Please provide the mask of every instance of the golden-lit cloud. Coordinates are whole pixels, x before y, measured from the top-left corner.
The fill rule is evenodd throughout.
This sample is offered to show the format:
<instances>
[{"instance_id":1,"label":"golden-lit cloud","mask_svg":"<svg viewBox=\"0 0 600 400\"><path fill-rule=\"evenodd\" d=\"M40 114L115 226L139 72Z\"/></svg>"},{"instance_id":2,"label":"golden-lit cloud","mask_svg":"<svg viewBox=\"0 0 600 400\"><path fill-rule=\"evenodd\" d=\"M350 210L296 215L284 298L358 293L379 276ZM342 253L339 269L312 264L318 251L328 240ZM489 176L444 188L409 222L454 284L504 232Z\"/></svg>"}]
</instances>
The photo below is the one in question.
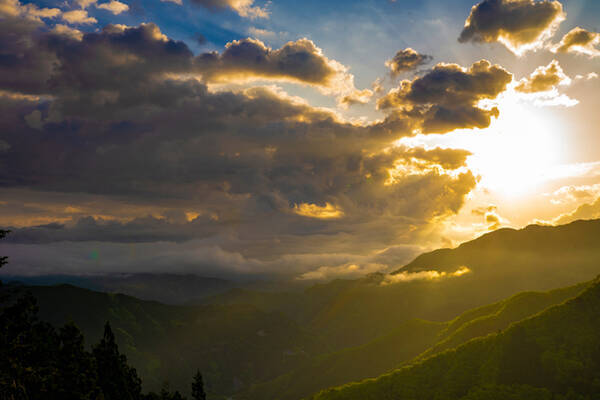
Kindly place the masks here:
<instances>
[{"instance_id":1,"label":"golden-lit cloud","mask_svg":"<svg viewBox=\"0 0 600 400\"><path fill-rule=\"evenodd\" d=\"M297 280L316 281L322 281L336 279L355 279L371 273L376 273L387 267L386 265L376 264L366 264L366 265L351 263L350 263L339 266L322 266L316 269L303 273L296 278Z\"/></svg>"},{"instance_id":2,"label":"golden-lit cloud","mask_svg":"<svg viewBox=\"0 0 600 400\"><path fill-rule=\"evenodd\" d=\"M77 40L81 40L83 37L83 32L77 29L68 26L63 24L56 24L52 30L52 32L58 35L63 35L71 38Z\"/></svg>"},{"instance_id":3,"label":"golden-lit cloud","mask_svg":"<svg viewBox=\"0 0 600 400\"><path fill-rule=\"evenodd\" d=\"M85 9L92 5L97 3L98 0L76 0L75 2L81 9Z\"/></svg>"},{"instance_id":4,"label":"golden-lit cloud","mask_svg":"<svg viewBox=\"0 0 600 400\"><path fill-rule=\"evenodd\" d=\"M559 43L552 48L552 51L558 53L575 53L584 54L590 56L600 56L600 49L597 48L600 43L600 33L595 32L591 32L579 27L575 27L564 36Z\"/></svg>"},{"instance_id":5,"label":"golden-lit cloud","mask_svg":"<svg viewBox=\"0 0 600 400\"><path fill-rule=\"evenodd\" d=\"M385 64L389 69L392 76L396 76L402 73L414 70L428 63L434 58L430 55L422 54L411 48L406 48L406 49L398 51L394 57L386 62Z\"/></svg>"},{"instance_id":6,"label":"golden-lit cloud","mask_svg":"<svg viewBox=\"0 0 600 400\"><path fill-rule=\"evenodd\" d=\"M129 6L126 4L116 0L111 0L111 1L104 3L99 4L98 3L97 8L102 9L109 11L115 15L116 15L120 14L129 10Z\"/></svg>"},{"instance_id":7,"label":"golden-lit cloud","mask_svg":"<svg viewBox=\"0 0 600 400\"><path fill-rule=\"evenodd\" d=\"M340 218L344 216L344 212L339 208L329 203L325 203L324 207L316 204L303 203L293 207L293 212L298 215L311 218L324 219L333 219Z\"/></svg>"},{"instance_id":8,"label":"golden-lit cloud","mask_svg":"<svg viewBox=\"0 0 600 400\"><path fill-rule=\"evenodd\" d=\"M93 17L89 16L86 10L73 10L62 13L61 18L65 21L71 24L80 24L78 25L93 24L98 21Z\"/></svg>"},{"instance_id":9,"label":"golden-lit cloud","mask_svg":"<svg viewBox=\"0 0 600 400\"><path fill-rule=\"evenodd\" d=\"M0 16L8 17L21 18L29 20L34 20L41 21L42 18L53 18L57 17L61 14L61 10L57 8L40 8L36 5L32 3L27 4L23 4L16 0L0 0Z\"/></svg>"},{"instance_id":10,"label":"golden-lit cloud","mask_svg":"<svg viewBox=\"0 0 600 400\"><path fill-rule=\"evenodd\" d=\"M221 54L214 52L201 54L195 58L195 67L206 82L243 82L259 80L272 80L287 81L314 86L324 93L339 96L341 102L347 104L367 102L373 93L369 90L357 90L354 84L354 76L348 72L348 68L336 61L326 57L321 49L310 40L306 38L284 44L280 49L272 49L257 39L248 38L234 41L227 44Z\"/></svg>"},{"instance_id":11,"label":"golden-lit cloud","mask_svg":"<svg viewBox=\"0 0 600 400\"><path fill-rule=\"evenodd\" d=\"M483 217L484 222L487 226L487 230L495 230L501 227L501 225L505 222L498 212L498 207L494 205L490 205L486 207L480 207L476 208L471 211L472 215Z\"/></svg>"},{"instance_id":12,"label":"golden-lit cloud","mask_svg":"<svg viewBox=\"0 0 600 400\"><path fill-rule=\"evenodd\" d=\"M471 273L471 270L465 266L461 266L456 271L448 273L439 271L434 269L415 272L408 272L404 271L394 274L387 274L381 284L385 286L386 285L409 282L416 281L433 281L450 278L456 278Z\"/></svg>"},{"instance_id":13,"label":"golden-lit cloud","mask_svg":"<svg viewBox=\"0 0 600 400\"><path fill-rule=\"evenodd\" d=\"M566 86L570 85L572 81L564 72L557 60L554 60L546 66L540 66L528 77L520 80L515 88L516 91L526 93L532 93L552 91L559 85Z\"/></svg>"},{"instance_id":14,"label":"golden-lit cloud","mask_svg":"<svg viewBox=\"0 0 600 400\"><path fill-rule=\"evenodd\" d=\"M541 107L552 107L556 106L569 107L577 105L580 102L559 91L559 87L568 87L574 82L570 77L565 74L562 68L557 60L553 60L546 66L541 66L535 69L530 76L524 78L514 83L514 97L513 101L524 101L532 103L536 106Z\"/></svg>"},{"instance_id":15,"label":"golden-lit cloud","mask_svg":"<svg viewBox=\"0 0 600 400\"><path fill-rule=\"evenodd\" d=\"M600 196L600 184L596 184L592 185L571 185L563 186L551 193L545 193L544 196L549 197L552 204L557 205L576 203L592 200L599 196Z\"/></svg>"},{"instance_id":16,"label":"golden-lit cloud","mask_svg":"<svg viewBox=\"0 0 600 400\"><path fill-rule=\"evenodd\" d=\"M457 64L450 64L440 63L424 75L411 80L403 80L398 87L393 89L386 95L379 100L377 104L379 109L399 112L406 117L418 121L422 133L446 133L457 129L478 128L485 128L490 125L492 117L497 117L499 112L497 108L493 107L487 109L480 106L480 101L488 99L494 99L505 90L513 78L511 74L499 65L492 65L488 60L480 60L467 69Z\"/></svg>"},{"instance_id":17,"label":"golden-lit cloud","mask_svg":"<svg viewBox=\"0 0 600 400\"><path fill-rule=\"evenodd\" d=\"M600 218L600 196L594 201L589 203L585 203L579 206L575 209L571 211L558 216L552 220L552 223L557 225L570 223L571 222L582 219L595 219Z\"/></svg>"},{"instance_id":18,"label":"golden-lit cloud","mask_svg":"<svg viewBox=\"0 0 600 400\"><path fill-rule=\"evenodd\" d=\"M561 2L554 0L485 0L473 6L459 38L459 42L482 42L486 43L499 42L503 44L514 53L520 55L529 50L535 50L543 47L545 41L553 36L559 25L566 18Z\"/></svg>"}]
</instances>

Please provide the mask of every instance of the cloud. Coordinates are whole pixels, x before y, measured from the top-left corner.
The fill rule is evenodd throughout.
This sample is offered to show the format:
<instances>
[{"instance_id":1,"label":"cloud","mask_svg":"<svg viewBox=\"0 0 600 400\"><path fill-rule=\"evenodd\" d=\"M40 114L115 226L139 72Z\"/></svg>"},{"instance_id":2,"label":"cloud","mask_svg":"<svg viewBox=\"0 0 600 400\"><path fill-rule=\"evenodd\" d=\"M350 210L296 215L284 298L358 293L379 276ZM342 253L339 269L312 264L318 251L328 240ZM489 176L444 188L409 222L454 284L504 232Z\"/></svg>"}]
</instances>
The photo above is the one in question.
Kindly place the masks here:
<instances>
[{"instance_id":1,"label":"cloud","mask_svg":"<svg viewBox=\"0 0 600 400\"><path fill-rule=\"evenodd\" d=\"M102 9L109 11L115 15L117 15L123 12L125 12L129 10L129 6L127 4L120 2L116 0L113 0L106 3L102 3L97 5L97 8Z\"/></svg>"},{"instance_id":2,"label":"cloud","mask_svg":"<svg viewBox=\"0 0 600 400\"><path fill-rule=\"evenodd\" d=\"M261 40L248 38L228 43L221 54L215 52L200 54L194 61L196 70L209 82L240 82L264 79L289 81L311 85L316 87L325 93L339 95L347 103L352 101L361 102L367 101L371 94L370 90L358 91L354 85L354 77L348 72L348 68L336 61L327 58L320 49L310 40L306 38L287 43L279 49L273 49L267 46Z\"/></svg>"},{"instance_id":3,"label":"cloud","mask_svg":"<svg viewBox=\"0 0 600 400\"><path fill-rule=\"evenodd\" d=\"M502 225L508 222L498 214L498 207L494 205L490 205L486 207L479 207L472 210L471 213L476 216L480 216L483 217L484 223L488 226L487 230L494 230L499 229Z\"/></svg>"},{"instance_id":4,"label":"cloud","mask_svg":"<svg viewBox=\"0 0 600 400\"><path fill-rule=\"evenodd\" d=\"M248 30L248 34L249 34L253 37L265 39L274 39L278 37L280 35L276 32L265 29L253 27L249 27Z\"/></svg>"},{"instance_id":5,"label":"cloud","mask_svg":"<svg viewBox=\"0 0 600 400\"><path fill-rule=\"evenodd\" d=\"M434 58L429 55L419 53L411 48L406 48L406 49L398 51L394 57L386 62L385 64L390 70L391 76L396 76L402 73L414 70L419 67L428 63Z\"/></svg>"},{"instance_id":6,"label":"cloud","mask_svg":"<svg viewBox=\"0 0 600 400\"><path fill-rule=\"evenodd\" d=\"M456 278L471 273L471 271L467 266L462 266L454 272L450 273L444 272L440 272L437 270L426 270L415 272L405 272L405 271L394 274L387 274L381 284L382 285L387 286L386 285L409 282L416 281L433 281L450 278Z\"/></svg>"},{"instance_id":7,"label":"cloud","mask_svg":"<svg viewBox=\"0 0 600 400\"><path fill-rule=\"evenodd\" d=\"M592 72L585 75L576 75L575 79L578 80L583 80L581 79L589 80L598 79L599 77L598 73Z\"/></svg>"},{"instance_id":8,"label":"cloud","mask_svg":"<svg viewBox=\"0 0 600 400\"><path fill-rule=\"evenodd\" d=\"M498 229L501 225L501 219L499 215L497 213L493 212L487 212L485 216L485 221L488 225L488 229L490 230L494 230Z\"/></svg>"},{"instance_id":9,"label":"cloud","mask_svg":"<svg viewBox=\"0 0 600 400\"><path fill-rule=\"evenodd\" d=\"M556 225L560 225L569 223L577 220L584 219L595 219L600 218L600 196L596 200L590 203L585 203L579 206L572 211L558 216L551 221Z\"/></svg>"},{"instance_id":10,"label":"cloud","mask_svg":"<svg viewBox=\"0 0 600 400\"><path fill-rule=\"evenodd\" d=\"M577 105L579 101L571 98L565 94L561 94L559 90L559 86L569 86L574 81L565 74L557 60L554 60L546 66L540 66L528 77L523 78L515 83L514 89L519 95L523 99L530 102L539 107L558 106L571 107Z\"/></svg>"},{"instance_id":11,"label":"cloud","mask_svg":"<svg viewBox=\"0 0 600 400\"><path fill-rule=\"evenodd\" d=\"M600 195L600 184L593 185L578 185L580 186L572 185L564 186L549 194L544 194L547 196L552 197L551 203L557 205L593 199Z\"/></svg>"},{"instance_id":12,"label":"cloud","mask_svg":"<svg viewBox=\"0 0 600 400\"><path fill-rule=\"evenodd\" d=\"M584 54L592 57L600 55L600 50L597 48L600 43L600 33L591 32L579 27L575 27L564 36L558 44L552 47L552 51L556 53L575 53Z\"/></svg>"},{"instance_id":13,"label":"cloud","mask_svg":"<svg viewBox=\"0 0 600 400\"><path fill-rule=\"evenodd\" d=\"M493 205L489 205L489 206L482 207L478 207L472 210L470 214L477 216L484 216L488 213L497 211L497 206Z\"/></svg>"},{"instance_id":14,"label":"cloud","mask_svg":"<svg viewBox=\"0 0 600 400\"><path fill-rule=\"evenodd\" d=\"M63 24L56 24L52 30L52 33L59 35L63 35L75 40L81 40L83 37L83 33L77 29L68 26Z\"/></svg>"},{"instance_id":15,"label":"cloud","mask_svg":"<svg viewBox=\"0 0 600 400\"><path fill-rule=\"evenodd\" d=\"M299 280L308 280L323 281L335 279L354 279L359 278L371 273L375 273L387 268L387 266L383 265L375 264L361 265L349 263L341 266L323 266L313 270L303 273L296 278Z\"/></svg>"},{"instance_id":16,"label":"cloud","mask_svg":"<svg viewBox=\"0 0 600 400\"><path fill-rule=\"evenodd\" d=\"M242 17L245 17L253 19L260 18L269 18L269 12L266 7L261 7L254 5L254 0L191 0L194 4L199 5L213 11L219 11L225 9L230 9L234 11ZM171 1L178 3L178 1L168 0Z\"/></svg>"},{"instance_id":17,"label":"cloud","mask_svg":"<svg viewBox=\"0 0 600 400\"><path fill-rule=\"evenodd\" d=\"M56 8L40 8L36 5L32 3L28 4L22 4L17 0L2 0L0 3L0 16L7 18L20 18L31 21L41 21L42 18L53 18L58 17L61 13L60 9Z\"/></svg>"},{"instance_id":18,"label":"cloud","mask_svg":"<svg viewBox=\"0 0 600 400\"><path fill-rule=\"evenodd\" d=\"M62 13L61 18L67 22L71 24L81 24L79 25L88 24L92 24L97 23L96 19L88 15L87 11L83 10L73 10Z\"/></svg>"},{"instance_id":19,"label":"cloud","mask_svg":"<svg viewBox=\"0 0 600 400\"><path fill-rule=\"evenodd\" d=\"M515 88L518 92L529 93L545 92L554 90L558 85L565 86L570 85L572 81L563 71L557 60L553 60L549 65L538 67L528 78L524 78L520 80Z\"/></svg>"},{"instance_id":20,"label":"cloud","mask_svg":"<svg viewBox=\"0 0 600 400\"><path fill-rule=\"evenodd\" d=\"M543 47L543 42L553 36L560 23L566 18L560 1L550 0L537 1L533 0L485 0L473 6L459 38L460 43L473 42L482 42L487 43L500 42L515 54L520 55L527 51Z\"/></svg>"},{"instance_id":21,"label":"cloud","mask_svg":"<svg viewBox=\"0 0 600 400\"><path fill-rule=\"evenodd\" d=\"M76 0L75 2L79 5L81 9L85 9L92 5L97 3L97 0Z\"/></svg>"},{"instance_id":22,"label":"cloud","mask_svg":"<svg viewBox=\"0 0 600 400\"><path fill-rule=\"evenodd\" d=\"M437 147L432 149L428 149L420 147L414 147L412 148L404 148L402 155L403 157L424 161L428 164L438 165L447 170L454 170L463 167L466 163L467 157L473 154L467 150L444 148Z\"/></svg>"},{"instance_id":23,"label":"cloud","mask_svg":"<svg viewBox=\"0 0 600 400\"><path fill-rule=\"evenodd\" d=\"M3 190L0 220L16 225L12 247L16 269L39 262L36 271L114 271L121 265L131 268L185 268L202 274L221 269L229 274L259 271L297 276L324 266L391 264L403 257L400 252L381 252L399 244L410 245L431 229L433 223L457 213L478 181L465 164L469 153L463 150L393 145L400 137L413 135L414 118L399 112L390 113L382 122L355 124L327 110L314 107L274 86L213 91L197 76L200 62L185 43L170 39L152 22L138 26L108 25L96 31L70 35L52 31L53 27L21 15L0 20L0 32L14 32L19 41L0 35L4 57L12 62L0 65L0 105L4 112L0 120L0 141L11 147L0 158L0 180ZM284 73L298 80L326 85L335 82L336 67L309 41L300 41L266 52L267 60L253 66L243 54L217 55L227 72L255 70L270 78ZM456 66L454 79L476 88L474 95L460 83L446 83L445 92L462 99L488 96L487 83L498 75L496 68L484 63L467 70ZM86 257L94 248L107 255L100 264L89 263ZM145 256L129 262L129 244L135 244ZM412 97L425 90L414 80L410 108L423 106ZM457 102L456 98L430 94L429 102ZM325 218L340 212L343 218Z\"/></svg>"},{"instance_id":24,"label":"cloud","mask_svg":"<svg viewBox=\"0 0 600 400\"><path fill-rule=\"evenodd\" d=\"M329 219L340 218L344 216L343 210L339 209L332 204L326 203L323 207L316 204L303 203L295 206L293 212L299 215L311 218L325 219Z\"/></svg>"},{"instance_id":25,"label":"cloud","mask_svg":"<svg viewBox=\"0 0 600 400\"><path fill-rule=\"evenodd\" d=\"M378 108L385 110L395 110L418 121L423 133L445 133L456 129L477 128L484 128L490 126L491 118L497 116L499 112L497 108L484 109L478 104L483 99L494 99L505 90L507 86L513 79L511 74L498 65L492 65L487 59L475 63L468 69L455 64L438 64L423 76L401 82L399 87L392 90L378 101Z\"/></svg>"}]
</instances>

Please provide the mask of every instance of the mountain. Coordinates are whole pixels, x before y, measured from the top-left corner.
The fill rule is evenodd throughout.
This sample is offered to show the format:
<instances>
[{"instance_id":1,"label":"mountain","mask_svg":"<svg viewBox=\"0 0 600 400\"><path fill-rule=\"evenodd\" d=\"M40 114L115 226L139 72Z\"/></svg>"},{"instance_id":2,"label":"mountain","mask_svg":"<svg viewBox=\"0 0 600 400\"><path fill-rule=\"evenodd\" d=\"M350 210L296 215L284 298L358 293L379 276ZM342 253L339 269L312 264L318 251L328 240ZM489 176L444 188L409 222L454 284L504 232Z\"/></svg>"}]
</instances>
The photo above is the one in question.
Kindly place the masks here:
<instances>
[{"instance_id":1,"label":"mountain","mask_svg":"<svg viewBox=\"0 0 600 400\"><path fill-rule=\"evenodd\" d=\"M471 241L462 244L455 249L441 249L418 256L415 260L392 274L413 273L425 270L435 269L442 272L452 272L462 266L466 266L483 279L492 279L503 284L509 284L513 278L518 277L521 285L553 286L590 279L590 274L597 273L600 257L598 242L600 235L600 220L579 220L566 225L556 226L548 226L532 225L520 230L505 228L489 233Z\"/></svg>"},{"instance_id":2,"label":"mountain","mask_svg":"<svg viewBox=\"0 0 600 400\"><path fill-rule=\"evenodd\" d=\"M440 250L422 255L392 275L374 274L355 280L340 279L299 290L290 290L288 286L266 290L234 287L199 300L201 305L175 306L140 300L124 295L100 293L71 286L31 287L39 301L41 317L59 326L72 319L82 329L89 343L96 342L106 319L113 325L119 343L150 389L157 389L165 378L177 389L187 390L189 371L202 370L212 395L229 396L237 393L250 399L298 398L329 386L376 376L406 363L429 358L478 336L487 335L577 294L578 287L543 294L527 293L508 300L502 300L524 291L544 291L592 279L600 272L600 248L595 243L600 232L600 221L581 221L558 227L531 226L521 230L505 229L490 233L456 248ZM171 289L174 293L183 282L177 277ZM458 276L453 273L461 268L470 272ZM148 279L158 289L160 280Z\"/></svg>"},{"instance_id":3,"label":"mountain","mask_svg":"<svg viewBox=\"0 0 600 400\"><path fill-rule=\"evenodd\" d=\"M280 313L267 313L247 305L230 305L174 306L148 301L143 301L126 295L102 293L67 285L26 287L38 301L40 318L60 327L66 322L73 321L83 331L87 343L98 343L105 322L110 320L120 348L143 379L145 385L144 390L158 390L165 381L169 381L173 388L187 393L191 374L199 368L206 379L208 391L216 395L229 395L249 384L274 378L283 371L290 370L306 357L325 351L315 337Z\"/></svg>"},{"instance_id":4,"label":"mountain","mask_svg":"<svg viewBox=\"0 0 600 400\"><path fill-rule=\"evenodd\" d=\"M506 328L511 324L533 315L553 305L559 304L581 293L590 283L586 283L547 292L527 292L518 294L506 300L465 312L451 321L440 323L417 320L412 320L402 324L393 331L365 345L311 358L300 367L271 381L255 385L239 395L242 399L263 400L279 399L297 400L325 388L380 375L416 358L422 359L462 344L473 338L487 335Z\"/></svg>"},{"instance_id":5,"label":"mountain","mask_svg":"<svg viewBox=\"0 0 600 400\"><path fill-rule=\"evenodd\" d=\"M591 286L578 296L532 317L512 325L504 331L472 340L461 346L441 353L377 378L326 390L312 396L311 400L347 400L351 399L370 400L423 400L427 399L462 400L544 400L597 399L600 395L600 304L600 279L596 279Z\"/></svg>"},{"instance_id":6,"label":"mountain","mask_svg":"<svg viewBox=\"0 0 600 400\"><path fill-rule=\"evenodd\" d=\"M168 304L200 303L204 299L235 288L241 284L223 279L193 275L137 273L138 274L121 274L90 276L49 275L45 276L15 276L3 277L3 280L38 286L45 285L54 285L64 283L92 290L99 291L126 294L144 300L153 300Z\"/></svg>"},{"instance_id":7,"label":"mountain","mask_svg":"<svg viewBox=\"0 0 600 400\"><path fill-rule=\"evenodd\" d=\"M390 331L406 320L417 318L434 321L446 321L467 310L497 301L523 291L544 291L594 279L600 272L600 247L597 242L600 235L600 220L576 221L564 226L544 226L532 225L520 230L504 229L489 233L453 249L444 249L422 255L390 276L375 275L359 280L345 283L341 289L338 283L323 285L322 292L336 291L336 295L324 302L309 319L307 323L311 330L317 331L334 346L339 345L346 347L360 345ZM447 275L438 279L417 279L425 270ZM464 267L471 271L457 278L450 275ZM315 293L306 290L307 298Z\"/></svg>"}]
</instances>

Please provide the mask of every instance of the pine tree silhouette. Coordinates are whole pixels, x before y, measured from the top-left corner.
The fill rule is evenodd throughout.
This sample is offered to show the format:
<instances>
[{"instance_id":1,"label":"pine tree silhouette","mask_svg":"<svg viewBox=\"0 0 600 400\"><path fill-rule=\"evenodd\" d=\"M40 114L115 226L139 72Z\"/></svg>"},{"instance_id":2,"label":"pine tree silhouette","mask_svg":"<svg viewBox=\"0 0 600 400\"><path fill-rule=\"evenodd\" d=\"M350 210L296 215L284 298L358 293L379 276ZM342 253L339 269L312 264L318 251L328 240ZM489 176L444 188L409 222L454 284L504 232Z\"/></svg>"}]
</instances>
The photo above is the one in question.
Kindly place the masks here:
<instances>
[{"instance_id":1,"label":"pine tree silhouette","mask_svg":"<svg viewBox=\"0 0 600 400\"><path fill-rule=\"evenodd\" d=\"M115 337L109 323L107 322L104 329L104 334L99 344L94 347L93 354L96 360L98 373L98 381L106 400L136 400L141 398L141 380L137 375L136 370L128 365L126 356L119 353L118 347L115 341Z\"/></svg>"},{"instance_id":2,"label":"pine tree silhouette","mask_svg":"<svg viewBox=\"0 0 600 400\"><path fill-rule=\"evenodd\" d=\"M206 395L204 389L204 384L202 375L198 369L193 379L192 386L192 398L195 400L206 400Z\"/></svg>"}]
</instances>

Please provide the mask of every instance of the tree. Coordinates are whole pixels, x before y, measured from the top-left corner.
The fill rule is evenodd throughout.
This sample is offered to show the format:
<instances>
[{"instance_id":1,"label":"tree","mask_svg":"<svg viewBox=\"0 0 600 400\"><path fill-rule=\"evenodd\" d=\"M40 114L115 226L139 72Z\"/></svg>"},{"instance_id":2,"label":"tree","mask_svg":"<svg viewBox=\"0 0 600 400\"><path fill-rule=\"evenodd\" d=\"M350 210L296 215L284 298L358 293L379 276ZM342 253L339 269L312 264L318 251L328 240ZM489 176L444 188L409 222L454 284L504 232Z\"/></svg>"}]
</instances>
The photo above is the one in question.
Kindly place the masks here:
<instances>
[{"instance_id":1,"label":"tree","mask_svg":"<svg viewBox=\"0 0 600 400\"><path fill-rule=\"evenodd\" d=\"M96 361L98 376L98 381L106 400L137 400L141 398L141 380L138 376L136 370L128 365L126 356L119 353L118 347L115 341L115 337L110 326L109 322L106 322L104 330L104 334L99 344L94 347L93 351L93 355Z\"/></svg>"},{"instance_id":2,"label":"tree","mask_svg":"<svg viewBox=\"0 0 600 400\"><path fill-rule=\"evenodd\" d=\"M204 389L203 377L199 370L197 370L197 372L194 377L193 379L192 386L192 398L195 400L206 400L206 395Z\"/></svg>"},{"instance_id":3,"label":"tree","mask_svg":"<svg viewBox=\"0 0 600 400\"><path fill-rule=\"evenodd\" d=\"M89 352L85 350L83 336L80 330L74 323L70 322L61 328L58 335L60 344L56 361L57 373L57 381L58 391L61 399L96 399L100 391L97 385L97 373L93 357Z\"/></svg>"},{"instance_id":4,"label":"tree","mask_svg":"<svg viewBox=\"0 0 600 400\"><path fill-rule=\"evenodd\" d=\"M8 257L6 256L0 256L0 268L7 264ZM10 232L11 231L5 230L0 230L0 239L2 239L6 237ZM1 280L0 282L0 286L2 284Z\"/></svg>"}]
</instances>

